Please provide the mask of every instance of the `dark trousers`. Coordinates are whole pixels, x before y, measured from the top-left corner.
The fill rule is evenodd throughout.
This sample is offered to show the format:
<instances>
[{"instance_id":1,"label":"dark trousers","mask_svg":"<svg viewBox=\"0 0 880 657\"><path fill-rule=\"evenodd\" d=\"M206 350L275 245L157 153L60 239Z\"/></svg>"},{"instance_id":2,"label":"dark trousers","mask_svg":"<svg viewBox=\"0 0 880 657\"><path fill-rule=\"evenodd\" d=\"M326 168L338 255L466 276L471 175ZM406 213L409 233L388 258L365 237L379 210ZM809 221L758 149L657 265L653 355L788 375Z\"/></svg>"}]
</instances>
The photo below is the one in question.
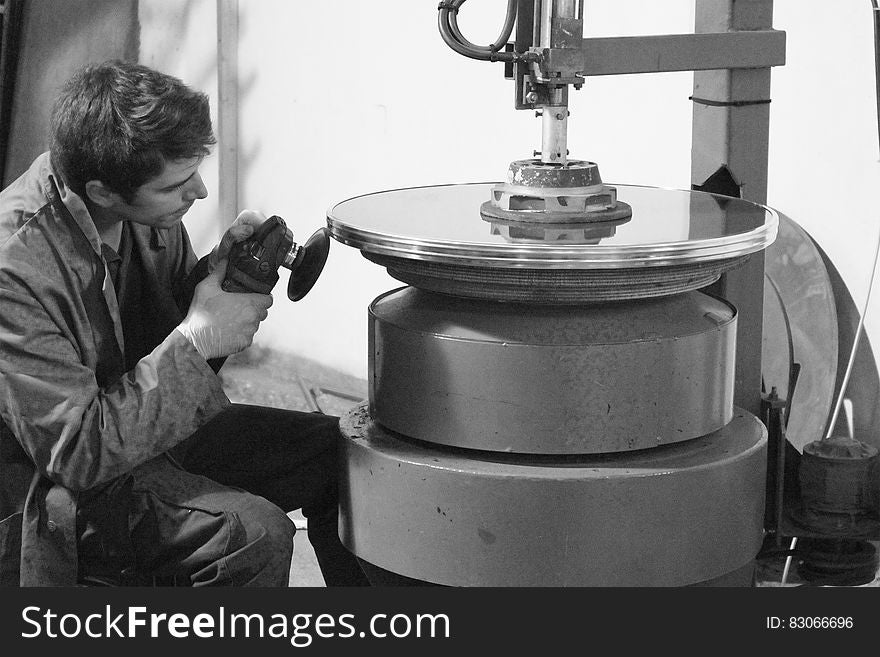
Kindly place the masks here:
<instances>
[{"instance_id":1,"label":"dark trousers","mask_svg":"<svg viewBox=\"0 0 880 657\"><path fill-rule=\"evenodd\" d=\"M345 549L338 538L337 473L338 417L257 406L234 405L222 412L173 451L156 458L108 484L81 495L78 515L80 578L100 577L104 571L134 572L139 576L168 577L186 585L288 586L295 526L286 514L299 508L308 522L308 535L327 586L356 586L369 584L353 555Z\"/></svg>"}]
</instances>

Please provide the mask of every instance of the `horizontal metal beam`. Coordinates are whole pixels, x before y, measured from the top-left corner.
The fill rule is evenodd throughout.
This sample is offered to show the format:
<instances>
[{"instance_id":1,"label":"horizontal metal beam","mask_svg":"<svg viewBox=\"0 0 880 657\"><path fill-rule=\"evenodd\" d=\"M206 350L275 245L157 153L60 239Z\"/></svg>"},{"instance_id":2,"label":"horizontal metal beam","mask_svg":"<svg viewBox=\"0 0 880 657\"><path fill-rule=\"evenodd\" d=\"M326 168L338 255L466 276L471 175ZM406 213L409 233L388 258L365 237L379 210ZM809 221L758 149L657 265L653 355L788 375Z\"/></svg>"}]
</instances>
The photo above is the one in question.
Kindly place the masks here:
<instances>
[{"instance_id":1,"label":"horizontal metal beam","mask_svg":"<svg viewBox=\"0 0 880 657\"><path fill-rule=\"evenodd\" d=\"M591 76L722 69L752 69L783 65L785 61L786 32L776 30L756 30L694 34L588 38L583 40L581 49L549 49L544 51L544 65L550 70L576 70L583 76Z\"/></svg>"}]
</instances>

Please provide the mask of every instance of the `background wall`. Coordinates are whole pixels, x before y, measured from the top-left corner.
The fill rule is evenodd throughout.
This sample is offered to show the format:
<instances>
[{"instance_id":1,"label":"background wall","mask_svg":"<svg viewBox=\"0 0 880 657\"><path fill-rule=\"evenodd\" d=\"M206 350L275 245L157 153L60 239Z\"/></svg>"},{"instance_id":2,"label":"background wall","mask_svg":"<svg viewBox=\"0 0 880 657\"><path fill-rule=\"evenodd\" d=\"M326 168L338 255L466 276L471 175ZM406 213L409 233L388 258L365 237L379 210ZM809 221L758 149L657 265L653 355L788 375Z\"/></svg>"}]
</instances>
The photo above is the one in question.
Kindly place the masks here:
<instances>
[{"instance_id":1,"label":"background wall","mask_svg":"<svg viewBox=\"0 0 880 657\"><path fill-rule=\"evenodd\" d=\"M137 21L140 29L139 62L180 78L189 85L206 93L210 98L212 122L217 133L218 117L217 63L217 0L139 0ZM185 222L196 252L201 256L211 250L222 233L221 226L232 222L234 217L224 221L218 217L218 151L216 147L204 161L200 171L209 193L207 198L196 203L187 215Z\"/></svg>"},{"instance_id":2,"label":"background wall","mask_svg":"<svg viewBox=\"0 0 880 657\"><path fill-rule=\"evenodd\" d=\"M436 28L436 0L412 0L307 2L303 0L239 0L240 30L238 53L240 107L238 152L240 205L283 217L302 241L324 223L329 206L355 195L406 186L499 180L511 160L527 157L540 145L540 122L530 113L513 110L513 84L503 78L502 65L461 58L443 43ZM868 0L776 0L774 26L788 33L787 65L773 70L768 203L796 220L816 238L837 265L860 307L866 295L880 215L871 10ZM73 66L111 56L127 56L139 42L139 60L178 76L211 95L216 118L217 0L31 0L39 30L22 44L25 81L19 83L15 166L22 168L41 147L48 100ZM597 161L607 182L689 188L692 73L592 78L571 97L570 148L573 157ZM289 302L279 284L275 304L257 336L256 343L309 357L359 377L366 376L366 307L376 295L399 284L353 249L334 242L325 272L309 296L298 304ZM627 35L692 32L694 0L587 0L588 35ZM198 254L207 252L233 217L217 217L217 155L208 158L202 171L212 196L196 205L186 219ZM459 19L466 35L476 43L489 43L498 35L506 0L482 0L466 4ZM873 345L880 344L880 299L869 309L868 326Z\"/></svg>"}]
</instances>

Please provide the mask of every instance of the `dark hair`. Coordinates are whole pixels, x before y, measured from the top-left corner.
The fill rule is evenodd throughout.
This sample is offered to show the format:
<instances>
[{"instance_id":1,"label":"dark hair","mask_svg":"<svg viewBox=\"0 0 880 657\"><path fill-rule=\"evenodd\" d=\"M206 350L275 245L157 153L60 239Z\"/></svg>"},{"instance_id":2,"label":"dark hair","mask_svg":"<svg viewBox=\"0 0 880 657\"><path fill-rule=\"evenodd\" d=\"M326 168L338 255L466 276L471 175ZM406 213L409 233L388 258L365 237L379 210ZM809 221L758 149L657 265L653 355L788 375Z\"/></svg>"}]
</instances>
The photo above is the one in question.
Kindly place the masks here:
<instances>
[{"instance_id":1,"label":"dark hair","mask_svg":"<svg viewBox=\"0 0 880 657\"><path fill-rule=\"evenodd\" d=\"M53 108L51 153L53 164L69 187L83 197L86 183L97 179L130 203L139 187L162 172L165 161L207 155L210 146L216 143L211 126L208 98L205 94L191 89L178 79L142 65L119 61L110 61L80 69L65 85Z\"/></svg>"}]
</instances>

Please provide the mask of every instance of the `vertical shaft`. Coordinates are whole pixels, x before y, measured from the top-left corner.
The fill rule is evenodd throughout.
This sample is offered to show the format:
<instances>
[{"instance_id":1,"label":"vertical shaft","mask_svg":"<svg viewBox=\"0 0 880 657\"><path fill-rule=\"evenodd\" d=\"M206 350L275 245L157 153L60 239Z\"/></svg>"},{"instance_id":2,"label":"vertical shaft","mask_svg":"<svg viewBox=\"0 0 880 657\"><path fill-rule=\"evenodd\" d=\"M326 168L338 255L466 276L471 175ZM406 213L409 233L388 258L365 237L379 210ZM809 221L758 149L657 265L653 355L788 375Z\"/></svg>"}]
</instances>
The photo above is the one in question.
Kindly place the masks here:
<instances>
[{"instance_id":1,"label":"vertical shaft","mask_svg":"<svg viewBox=\"0 0 880 657\"><path fill-rule=\"evenodd\" d=\"M568 111L567 104L552 104L543 108L542 119L542 152L541 162L546 163L554 163L563 165L567 164L567 131ZM556 88L551 91L551 104L554 96L563 95L558 93L565 90Z\"/></svg>"},{"instance_id":2,"label":"vertical shaft","mask_svg":"<svg viewBox=\"0 0 880 657\"><path fill-rule=\"evenodd\" d=\"M549 90L549 103L543 107L542 118L542 139L541 162L546 163L566 165L567 161L567 143L568 101L567 86L551 86ZM577 0L543 0L541 8L541 25L540 48L554 48L554 18L577 18Z\"/></svg>"}]
</instances>

